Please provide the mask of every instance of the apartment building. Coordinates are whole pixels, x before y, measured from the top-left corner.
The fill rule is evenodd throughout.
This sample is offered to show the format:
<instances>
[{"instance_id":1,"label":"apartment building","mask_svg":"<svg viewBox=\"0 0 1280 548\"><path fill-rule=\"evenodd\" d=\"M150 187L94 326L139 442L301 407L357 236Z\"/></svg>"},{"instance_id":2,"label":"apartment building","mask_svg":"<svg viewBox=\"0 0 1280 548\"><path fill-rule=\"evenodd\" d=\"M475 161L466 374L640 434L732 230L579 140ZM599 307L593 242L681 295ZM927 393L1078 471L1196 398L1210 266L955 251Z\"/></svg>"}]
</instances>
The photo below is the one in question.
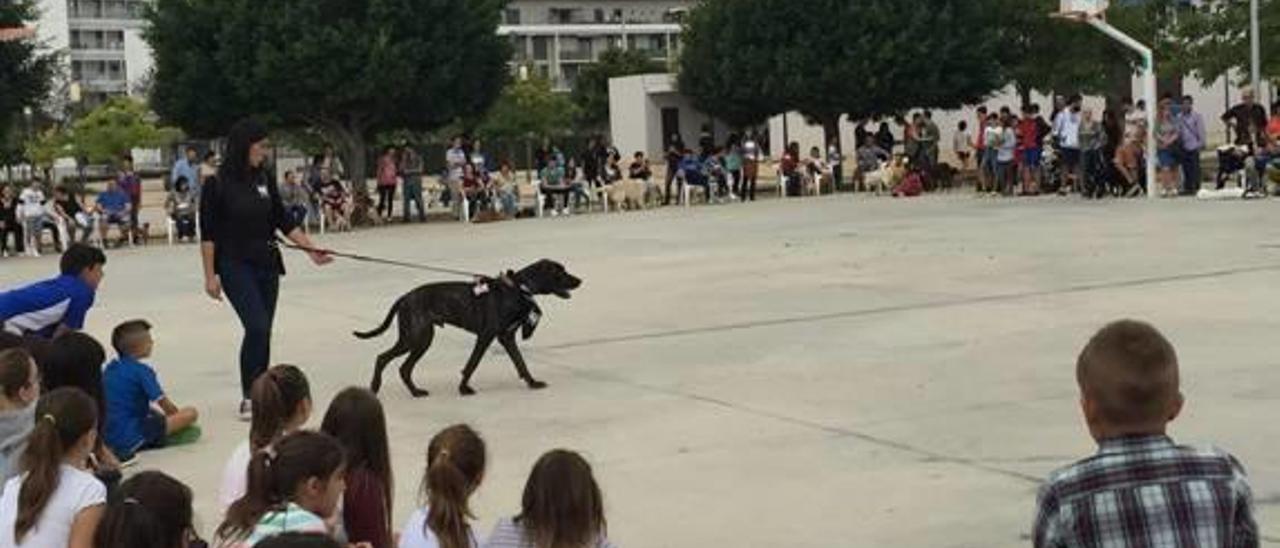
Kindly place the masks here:
<instances>
[{"instance_id":1,"label":"apartment building","mask_svg":"<svg viewBox=\"0 0 1280 548\"><path fill-rule=\"evenodd\" d=\"M40 37L50 48L65 52L64 64L68 79L79 91L82 101L89 105L96 105L113 96L129 94L148 73L153 65L151 52L141 35L144 26L143 15L146 4L144 0L40 0L41 17L36 28Z\"/></svg>"}]
</instances>

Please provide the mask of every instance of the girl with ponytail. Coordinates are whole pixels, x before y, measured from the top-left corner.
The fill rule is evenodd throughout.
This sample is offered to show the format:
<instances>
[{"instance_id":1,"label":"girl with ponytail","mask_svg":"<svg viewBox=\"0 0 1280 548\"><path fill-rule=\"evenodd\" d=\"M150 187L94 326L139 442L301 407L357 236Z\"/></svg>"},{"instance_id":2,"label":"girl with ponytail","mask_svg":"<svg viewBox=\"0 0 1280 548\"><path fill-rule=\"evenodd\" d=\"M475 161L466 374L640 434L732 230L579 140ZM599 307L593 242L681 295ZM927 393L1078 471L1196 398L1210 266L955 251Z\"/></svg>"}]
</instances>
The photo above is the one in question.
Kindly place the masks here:
<instances>
[{"instance_id":1,"label":"girl with ponytail","mask_svg":"<svg viewBox=\"0 0 1280 548\"><path fill-rule=\"evenodd\" d=\"M106 494L104 485L88 471L88 459L96 443L98 409L93 399L77 389L59 388L48 393L36 403L34 426L21 459L21 476L10 479L5 485L0 500L0 546L12 546L16 548L42 548L47 547L92 548L93 535L102 515Z\"/></svg>"},{"instance_id":2,"label":"girl with ponytail","mask_svg":"<svg viewBox=\"0 0 1280 548\"><path fill-rule=\"evenodd\" d=\"M298 367L291 365L277 365L266 371L254 381L251 392L253 412L249 438L237 447L224 469L218 499L220 507L224 510L245 494L247 485L247 470L251 456L286 434L300 428L309 420L312 410L312 403L309 383L305 375Z\"/></svg>"},{"instance_id":3,"label":"girl with ponytail","mask_svg":"<svg viewBox=\"0 0 1280 548\"><path fill-rule=\"evenodd\" d=\"M327 434L307 431L296 431L254 453L249 465L248 489L245 495L229 507L224 521L217 530L218 546L225 548L249 548L266 538L288 532L319 533L332 534L326 520L333 517L345 487L345 455L339 442Z\"/></svg>"},{"instance_id":4,"label":"girl with ponytail","mask_svg":"<svg viewBox=\"0 0 1280 548\"><path fill-rule=\"evenodd\" d=\"M162 472L147 471L138 474L123 483L110 497L105 513L95 535L94 548L193 548L204 545L195 535L193 527L192 491L185 485Z\"/></svg>"},{"instance_id":5,"label":"girl with ponytail","mask_svg":"<svg viewBox=\"0 0 1280 548\"><path fill-rule=\"evenodd\" d=\"M468 521L474 518L467 501L482 482L486 465L486 450L484 442L472 428L466 425L454 425L440 432L430 442L427 453L427 464L422 487L426 507L413 512L401 535L399 548L475 548L478 544Z\"/></svg>"}]
</instances>

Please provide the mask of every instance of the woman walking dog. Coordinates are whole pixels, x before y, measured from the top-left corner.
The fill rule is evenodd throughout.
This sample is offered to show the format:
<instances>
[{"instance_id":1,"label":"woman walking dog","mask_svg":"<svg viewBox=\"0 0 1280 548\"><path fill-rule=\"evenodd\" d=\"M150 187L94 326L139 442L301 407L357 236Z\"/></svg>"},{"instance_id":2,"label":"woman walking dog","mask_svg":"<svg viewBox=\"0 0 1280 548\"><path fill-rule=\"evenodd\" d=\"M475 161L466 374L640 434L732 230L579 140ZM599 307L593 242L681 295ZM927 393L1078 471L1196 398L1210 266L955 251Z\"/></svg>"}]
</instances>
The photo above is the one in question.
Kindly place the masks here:
<instances>
[{"instance_id":1,"label":"woman walking dog","mask_svg":"<svg viewBox=\"0 0 1280 548\"><path fill-rule=\"evenodd\" d=\"M305 249L315 249L309 238L285 211L276 182L263 167L268 148L266 129L253 119L239 121L230 131L225 159L216 177L203 187L200 208L202 232L202 254L206 294L221 302L224 291L245 330L240 351L240 374L242 397L238 410L241 420L250 420L252 411L249 399L250 388L257 376L267 369L269 363L271 335L279 288L279 277L284 274L283 260L276 245L276 233L284 234L290 241ZM323 252L310 252L310 259L317 265L325 265L333 259Z\"/></svg>"}]
</instances>

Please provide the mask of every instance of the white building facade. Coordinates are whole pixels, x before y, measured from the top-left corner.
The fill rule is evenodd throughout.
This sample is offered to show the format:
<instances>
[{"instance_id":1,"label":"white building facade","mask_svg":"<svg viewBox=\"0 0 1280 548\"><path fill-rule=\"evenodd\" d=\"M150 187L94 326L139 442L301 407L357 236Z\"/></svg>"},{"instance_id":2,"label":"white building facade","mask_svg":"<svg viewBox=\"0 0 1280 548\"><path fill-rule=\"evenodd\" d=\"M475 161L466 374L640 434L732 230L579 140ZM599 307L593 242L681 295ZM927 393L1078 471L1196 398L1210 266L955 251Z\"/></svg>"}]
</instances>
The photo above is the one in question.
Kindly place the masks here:
<instances>
[{"instance_id":1,"label":"white building facade","mask_svg":"<svg viewBox=\"0 0 1280 548\"><path fill-rule=\"evenodd\" d=\"M147 77L153 65L153 58L149 47L143 39L145 0L41 0L38 5L42 15L36 26L40 38L48 49L64 52L64 65L68 81L78 87L82 102L90 106L99 104L110 97L129 94Z\"/></svg>"},{"instance_id":2,"label":"white building facade","mask_svg":"<svg viewBox=\"0 0 1280 548\"><path fill-rule=\"evenodd\" d=\"M597 61L602 53L610 49L624 49L646 52L653 60L672 65L679 49L680 19L695 2L691 0L514 0L504 11L498 33L509 38L513 47L512 71L526 70L531 74L549 79L556 90L570 91L583 66Z\"/></svg>"}]
</instances>

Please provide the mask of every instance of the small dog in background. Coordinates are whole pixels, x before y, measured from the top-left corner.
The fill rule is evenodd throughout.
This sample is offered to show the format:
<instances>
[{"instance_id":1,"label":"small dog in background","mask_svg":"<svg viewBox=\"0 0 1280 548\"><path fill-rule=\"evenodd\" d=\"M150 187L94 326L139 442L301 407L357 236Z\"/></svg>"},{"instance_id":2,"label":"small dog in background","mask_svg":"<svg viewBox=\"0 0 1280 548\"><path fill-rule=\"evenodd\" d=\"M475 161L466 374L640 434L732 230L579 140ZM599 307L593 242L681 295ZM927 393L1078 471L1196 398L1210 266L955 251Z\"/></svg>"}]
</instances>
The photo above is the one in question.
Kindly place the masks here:
<instances>
[{"instance_id":1,"label":"small dog in background","mask_svg":"<svg viewBox=\"0 0 1280 548\"><path fill-rule=\"evenodd\" d=\"M647 189L644 181L634 180L626 180L617 182L608 187L606 193L612 207L620 211L624 209L633 210L642 210L648 208Z\"/></svg>"},{"instance_id":2,"label":"small dog in background","mask_svg":"<svg viewBox=\"0 0 1280 548\"><path fill-rule=\"evenodd\" d=\"M864 175L864 181L868 190L878 195L890 193L904 179L906 172L906 167L903 158L897 157L892 160L881 162L879 168Z\"/></svg>"}]
</instances>

